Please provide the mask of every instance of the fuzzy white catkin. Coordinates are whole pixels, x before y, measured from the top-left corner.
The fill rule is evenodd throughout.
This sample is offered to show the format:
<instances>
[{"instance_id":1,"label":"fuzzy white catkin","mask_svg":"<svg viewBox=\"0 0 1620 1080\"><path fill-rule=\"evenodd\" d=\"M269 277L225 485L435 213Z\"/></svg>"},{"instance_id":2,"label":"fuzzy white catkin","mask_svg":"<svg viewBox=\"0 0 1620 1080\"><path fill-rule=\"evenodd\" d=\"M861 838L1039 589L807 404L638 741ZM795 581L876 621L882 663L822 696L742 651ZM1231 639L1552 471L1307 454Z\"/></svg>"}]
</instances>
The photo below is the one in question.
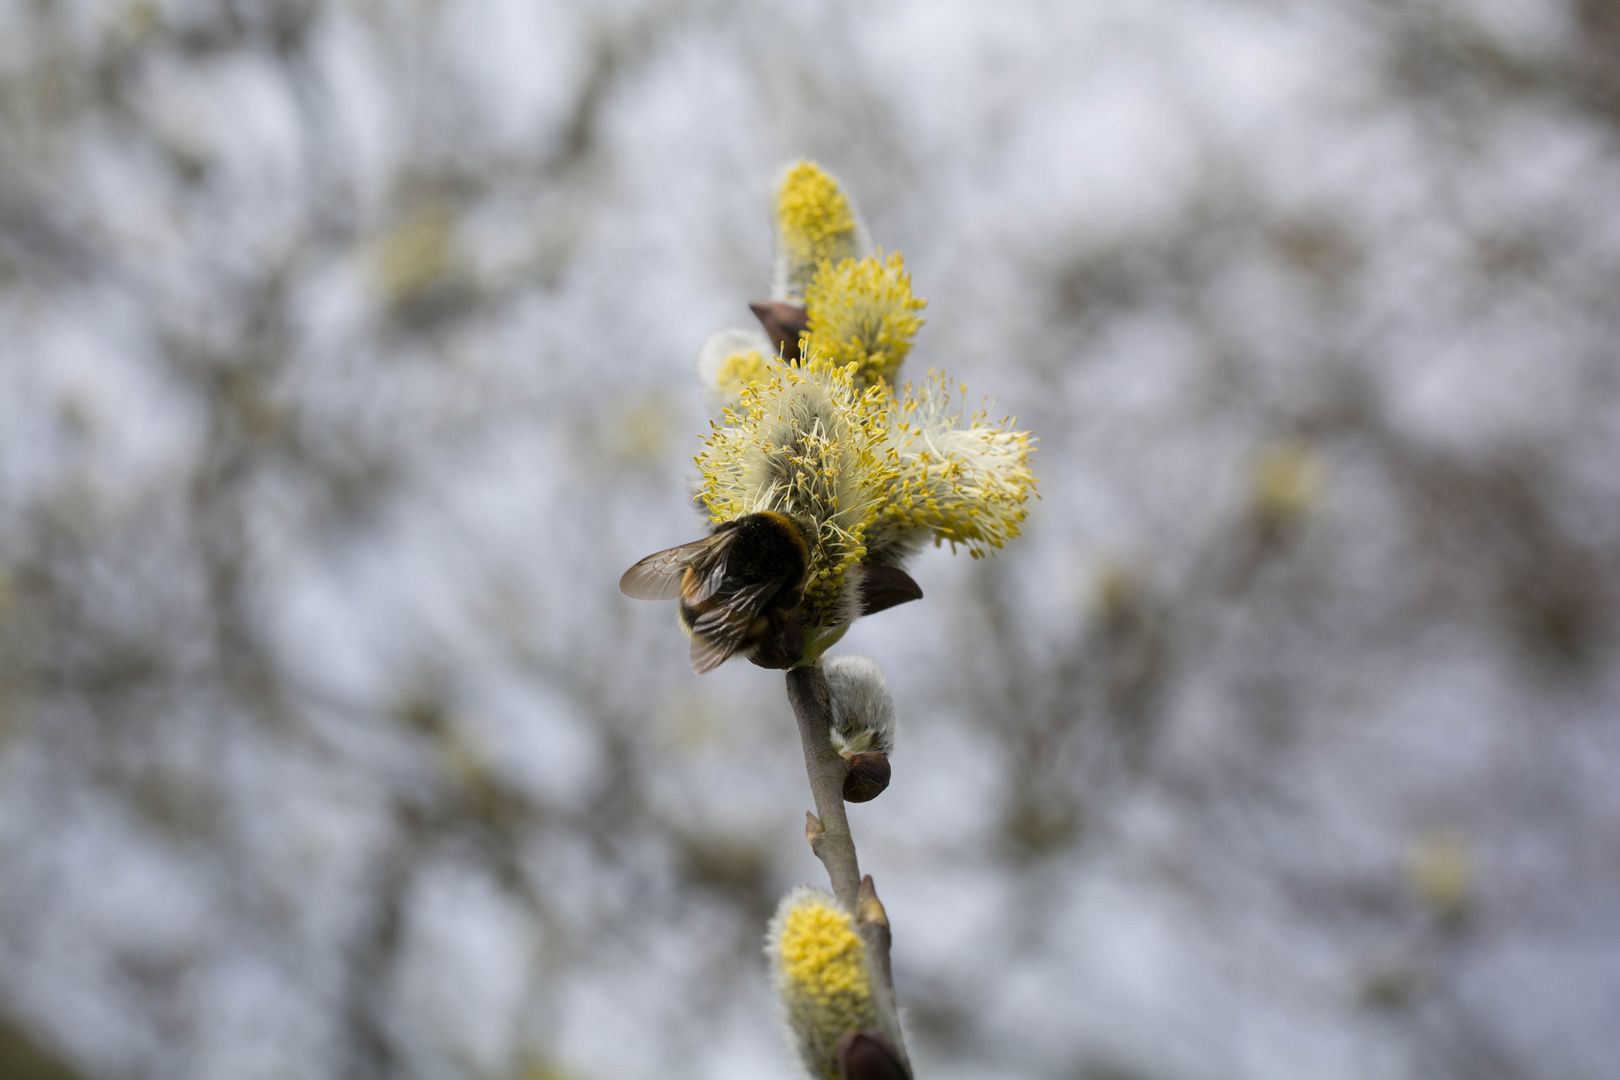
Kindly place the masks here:
<instances>
[{"instance_id":1,"label":"fuzzy white catkin","mask_svg":"<svg viewBox=\"0 0 1620 1080\"><path fill-rule=\"evenodd\" d=\"M840 655L824 661L824 675L828 685L832 723L831 733L835 746L855 752L871 751L888 755L893 751L897 723L893 699L880 667L872 657L861 655Z\"/></svg>"}]
</instances>

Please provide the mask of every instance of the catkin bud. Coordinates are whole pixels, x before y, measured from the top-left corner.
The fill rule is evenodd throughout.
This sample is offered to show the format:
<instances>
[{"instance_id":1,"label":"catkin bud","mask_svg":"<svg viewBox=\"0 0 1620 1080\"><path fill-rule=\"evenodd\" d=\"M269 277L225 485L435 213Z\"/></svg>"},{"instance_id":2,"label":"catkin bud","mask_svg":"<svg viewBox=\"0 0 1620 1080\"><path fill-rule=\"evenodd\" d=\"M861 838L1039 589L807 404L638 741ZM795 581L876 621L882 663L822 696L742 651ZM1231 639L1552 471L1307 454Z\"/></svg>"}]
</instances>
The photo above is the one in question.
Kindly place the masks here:
<instances>
[{"instance_id":1,"label":"catkin bud","mask_svg":"<svg viewBox=\"0 0 1620 1080\"><path fill-rule=\"evenodd\" d=\"M828 659L823 668L828 687L831 722L829 734L833 746L851 767L844 785L844 798L850 802L864 802L873 799L887 787L890 779L889 755L893 752L897 722L893 700L880 667L872 657L859 655L844 655Z\"/></svg>"},{"instance_id":2,"label":"catkin bud","mask_svg":"<svg viewBox=\"0 0 1620 1080\"><path fill-rule=\"evenodd\" d=\"M842 753L876 752L886 755L893 753L897 725L894 702L881 669L873 657L861 655L841 655L825 660L824 673L828 686L832 721L831 736L835 747Z\"/></svg>"},{"instance_id":3,"label":"catkin bud","mask_svg":"<svg viewBox=\"0 0 1620 1080\"><path fill-rule=\"evenodd\" d=\"M766 336L757 329L730 328L712 333L700 349L696 365L700 383L711 404L717 409L738 404L744 387L754 382L767 382L771 380L775 350Z\"/></svg>"}]
</instances>

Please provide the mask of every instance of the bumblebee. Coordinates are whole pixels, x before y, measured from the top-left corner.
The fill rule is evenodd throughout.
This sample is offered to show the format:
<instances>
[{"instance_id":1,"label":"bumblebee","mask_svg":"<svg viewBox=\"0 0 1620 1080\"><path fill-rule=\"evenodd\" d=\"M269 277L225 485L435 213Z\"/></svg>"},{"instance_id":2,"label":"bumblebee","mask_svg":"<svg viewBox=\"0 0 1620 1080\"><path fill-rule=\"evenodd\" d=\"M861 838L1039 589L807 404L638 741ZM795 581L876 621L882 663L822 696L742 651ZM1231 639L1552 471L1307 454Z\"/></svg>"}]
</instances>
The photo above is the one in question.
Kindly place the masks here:
<instances>
[{"instance_id":1,"label":"bumblebee","mask_svg":"<svg viewBox=\"0 0 1620 1080\"><path fill-rule=\"evenodd\" d=\"M637 599L664 600L680 598L679 619L691 642L690 655L694 672L705 673L739 653L760 667L783 669L793 667L805 658L806 631L801 610L811 557L805 529L795 518L774 511L742 515L717 527L708 537L650 555L632 566L620 579L620 592ZM852 614L870 614L923 596L920 587L899 567L863 563L849 575Z\"/></svg>"},{"instance_id":2,"label":"bumblebee","mask_svg":"<svg viewBox=\"0 0 1620 1080\"><path fill-rule=\"evenodd\" d=\"M620 590L629 597L651 600L680 599L679 619L691 642L690 655L693 672L705 673L735 655L743 654L761 667L789 668L803 659L805 628L795 612L802 602L810 551L802 527L786 514L763 512L743 516L720 525L710 536L650 555L632 566L621 578Z\"/></svg>"}]
</instances>

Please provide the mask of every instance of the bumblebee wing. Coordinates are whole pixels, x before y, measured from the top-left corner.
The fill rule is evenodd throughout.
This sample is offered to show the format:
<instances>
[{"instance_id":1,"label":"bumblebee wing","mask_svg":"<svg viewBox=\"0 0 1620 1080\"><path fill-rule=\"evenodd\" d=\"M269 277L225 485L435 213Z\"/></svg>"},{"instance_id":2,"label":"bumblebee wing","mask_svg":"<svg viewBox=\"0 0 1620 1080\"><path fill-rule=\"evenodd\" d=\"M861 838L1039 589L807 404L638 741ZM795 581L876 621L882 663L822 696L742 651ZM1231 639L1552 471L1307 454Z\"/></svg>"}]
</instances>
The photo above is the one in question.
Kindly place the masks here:
<instances>
[{"instance_id":1,"label":"bumblebee wing","mask_svg":"<svg viewBox=\"0 0 1620 1080\"><path fill-rule=\"evenodd\" d=\"M729 649L694 634L690 640L690 661L694 673L703 674L717 667L737 652L735 648Z\"/></svg>"},{"instance_id":2,"label":"bumblebee wing","mask_svg":"<svg viewBox=\"0 0 1620 1080\"><path fill-rule=\"evenodd\" d=\"M704 552L692 563L693 577L689 580L683 578L682 600L690 604L699 604L711 598L724 584L728 564L724 557L730 546L730 538L735 534L728 533L725 540Z\"/></svg>"},{"instance_id":3,"label":"bumblebee wing","mask_svg":"<svg viewBox=\"0 0 1620 1080\"><path fill-rule=\"evenodd\" d=\"M701 674L713 669L741 650L746 643L750 626L759 615L765 601L781 587L783 579L775 578L739 590L725 601L700 615L691 626L691 661L694 672Z\"/></svg>"},{"instance_id":4,"label":"bumblebee wing","mask_svg":"<svg viewBox=\"0 0 1620 1080\"><path fill-rule=\"evenodd\" d=\"M686 569L699 563L705 590L702 597L687 597L694 602L713 593L724 560L718 559L736 533L728 530L650 555L627 570L619 582L621 592L633 598L649 600L667 600L679 597Z\"/></svg>"}]
</instances>

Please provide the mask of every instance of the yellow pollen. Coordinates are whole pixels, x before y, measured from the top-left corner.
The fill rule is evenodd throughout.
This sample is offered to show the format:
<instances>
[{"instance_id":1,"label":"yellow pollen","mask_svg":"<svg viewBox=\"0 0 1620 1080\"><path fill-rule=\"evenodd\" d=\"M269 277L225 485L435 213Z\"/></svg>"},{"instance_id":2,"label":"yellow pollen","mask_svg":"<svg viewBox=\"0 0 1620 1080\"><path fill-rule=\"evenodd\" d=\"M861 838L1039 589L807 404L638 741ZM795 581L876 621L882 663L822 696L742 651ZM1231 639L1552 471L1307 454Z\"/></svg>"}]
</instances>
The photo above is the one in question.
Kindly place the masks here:
<instances>
[{"instance_id":1,"label":"yellow pollen","mask_svg":"<svg viewBox=\"0 0 1620 1080\"><path fill-rule=\"evenodd\" d=\"M737 393L744 387L755 382L764 382L770 378L766 360L757 349L729 354L721 364L715 376L718 387L730 393Z\"/></svg>"},{"instance_id":2,"label":"yellow pollen","mask_svg":"<svg viewBox=\"0 0 1620 1080\"><path fill-rule=\"evenodd\" d=\"M789 171L780 188L777 199L777 219L782 242L793 249L793 255L803 258L825 257L829 251L855 236L855 217L849 201L832 178L813 162L801 161Z\"/></svg>"},{"instance_id":3,"label":"yellow pollen","mask_svg":"<svg viewBox=\"0 0 1620 1080\"><path fill-rule=\"evenodd\" d=\"M805 291L808 320L802 354L815 355L835 367L853 366L853 384L858 389L883 381L892 383L923 321L917 314L927 302L912 295L909 275L898 252L885 259L878 257L821 262Z\"/></svg>"},{"instance_id":4,"label":"yellow pollen","mask_svg":"<svg viewBox=\"0 0 1620 1080\"><path fill-rule=\"evenodd\" d=\"M850 917L843 912L822 904L805 904L793 908L784 919L780 950L783 974L796 991L819 997L848 995L862 999L869 994L869 982L865 964L864 946L852 927Z\"/></svg>"}]
</instances>

